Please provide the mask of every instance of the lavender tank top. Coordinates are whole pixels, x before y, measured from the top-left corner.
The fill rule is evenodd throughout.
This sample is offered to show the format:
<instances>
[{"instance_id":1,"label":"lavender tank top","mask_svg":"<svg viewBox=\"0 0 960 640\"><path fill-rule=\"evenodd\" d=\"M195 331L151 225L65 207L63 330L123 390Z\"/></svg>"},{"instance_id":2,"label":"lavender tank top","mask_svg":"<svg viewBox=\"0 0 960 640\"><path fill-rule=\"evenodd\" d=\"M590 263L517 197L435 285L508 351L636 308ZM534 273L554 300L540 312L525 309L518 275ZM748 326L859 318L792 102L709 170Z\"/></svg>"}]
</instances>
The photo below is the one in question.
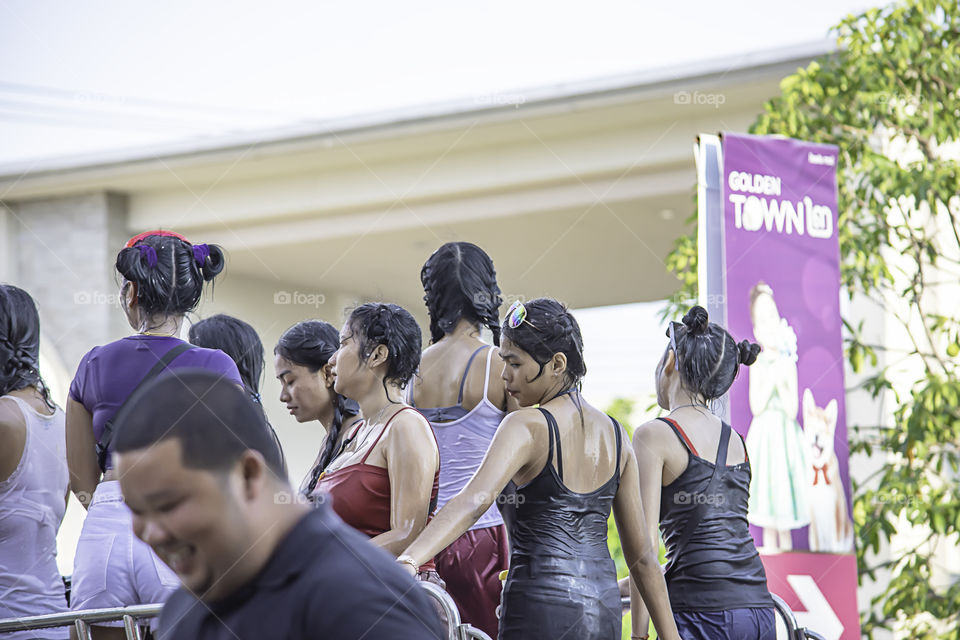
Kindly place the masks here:
<instances>
[{"instance_id":1,"label":"lavender tank top","mask_svg":"<svg viewBox=\"0 0 960 640\"><path fill-rule=\"evenodd\" d=\"M29 403L13 396L3 396L16 402L26 422L26 439L20 462L10 477L0 483L0 619L62 612L67 609L64 587L56 561L56 535L65 512L65 500L69 478L65 451L64 412L58 407L53 415L46 416L35 411ZM39 638L68 639L68 629L62 628L0 634L3 639Z\"/></svg>"},{"instance_id":2,"label":"lavender tank top","mask_svg":"<svg viewBox=\"0 0 960 640\"><path fill-rule=\"evenodd\" d=\"M107 421L112 418L152 367L171 349L184 342L176 337L143 335L137 334L92 349L82 358L69 390L70 397L83 405L92 416L94 440L99 441ZM236 365L230 357L219 350L194 347L176 357L169 365L169 369L190 368L201 368L220 374L242 387L242 382ZM107 468L112 467L111 456L107 457Z\"/></svg>"},{"instance_id":3,"label":"lavender tank top","mask_svg":"<svg viewBox=\"0 0 960 640\"><path fill-rule=\"evenodd\" d=\"M505 415L504 411L492 404L487 398L492 354L496 350L485 345L473 353L468 362L461 381L457 404L451 407L417 408L431 424L438 444L440 456L440 482L437 505L438 509L463 489L478 468L501 421ZM462 405L464 388L468 372L475 356L487 348L483 395L479 404L468 412ZM503 518L494 503L470 529L479 529L503 524ZM412 406L416 407L411 389L408 400Z\"/></svg>"}]
</instances>

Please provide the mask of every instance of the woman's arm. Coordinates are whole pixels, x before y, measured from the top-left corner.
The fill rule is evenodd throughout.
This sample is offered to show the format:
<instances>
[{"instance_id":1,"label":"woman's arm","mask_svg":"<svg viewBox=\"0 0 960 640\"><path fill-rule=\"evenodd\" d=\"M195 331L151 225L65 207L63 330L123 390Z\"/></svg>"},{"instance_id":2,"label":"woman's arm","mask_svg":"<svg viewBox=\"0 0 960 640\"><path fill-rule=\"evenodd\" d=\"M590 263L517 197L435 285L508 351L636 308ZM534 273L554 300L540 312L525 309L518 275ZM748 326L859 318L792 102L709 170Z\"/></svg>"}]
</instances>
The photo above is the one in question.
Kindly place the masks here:
<instances>
[{"instance_id":1,"label":"woman's arm","mask_svg":"<svg viewBox=\"0 0 960 640\"><path fill-rule=\"evenodd\" d=\"M418 566L429 560L459 537L484 514L509 481L532 462L540 448L546 450L546 443L538 443L532 427L539 418L541 425L543 421L538 412L531 410L522 410L507 415L498 428L487 452L478 469L465 488L445 505L402 555L411 556Z\"/></svg>"},{"instance_id":2,"label":"woman's arm","mask_svg":"<svg viewBox=\"0 0 960 640\"><path fill-rule=\"evenodd\" d=\"M424 529L429 513L429 507L435 474L439 459L439 452L430 426L422 416L411 411L403 411L394 418L384 439L384 454L390 481L391 529L372 538L372 542L396 556Z\"/></svg>"},{"instance_id":3,"label":"woman's arm","mask_svg":"<svg viewBox=\"0 0 960 640\"><path fill-rule=\"evenodd\" d=\"M645 637L648 624L647 609L652 617L659 637L667 639L680 639L673 617L663 575L657 558L657 549L654 545L657 516L652 517L653 526L648 528L648 519L643 512L653 509L653 505L647 505L641 494L641 483L636 456L632 450L626 449L625 453L626 461L621 474L620 486L614 499L613 510L625 558L629 567L632 581L642 598L643 604L639 604L639 598L632 598L632 610L637 617L632 619L636 637ZM654 471L644 468L645 483L653 480ZM658 495L662 460L656 475L656 482ZM641 435L639 447L645 448ZM659 509L659 497L655 505Z\"/></svg>"},{"instance_id":4,"label":"woman's arm","mask_svg":"<svg viewBox=\"0 0 960 640\"><path fill-rule=\"evenodd\" d=\"M13 400L0 403L0 481L7 480L19 466L26 445L26 422Z\"/></svg>"},{"instance_id":5,"label":"woman's arm","mask_svg":"<svg viewBox=\"0 0 960 640\"><path fill-rule=\"evenodd\" d=\"M96 454L96 443L93 436L92 416L83 405L71 397L68 397L66 416L66 438L67 460L70 477L70 486L82 505L87 508L101 476Z\"/></svg>"},{"instance_id":6,"label":"woman's arm","mask_svg":"<svg viewBox=\"0 0 960 640\"><path fill-rule=\"evenodd\" d=\"M658 526L664 461L659 451L661 444L659 431L660 423L652 421L639 427L634 433L633 446L636 461L643 515L646 522L650 539L656 550L659 533ZM649 613L635 582L630 580L631 616L635 637L643 637L649 627Z\"/></svg>"}]
</instances>

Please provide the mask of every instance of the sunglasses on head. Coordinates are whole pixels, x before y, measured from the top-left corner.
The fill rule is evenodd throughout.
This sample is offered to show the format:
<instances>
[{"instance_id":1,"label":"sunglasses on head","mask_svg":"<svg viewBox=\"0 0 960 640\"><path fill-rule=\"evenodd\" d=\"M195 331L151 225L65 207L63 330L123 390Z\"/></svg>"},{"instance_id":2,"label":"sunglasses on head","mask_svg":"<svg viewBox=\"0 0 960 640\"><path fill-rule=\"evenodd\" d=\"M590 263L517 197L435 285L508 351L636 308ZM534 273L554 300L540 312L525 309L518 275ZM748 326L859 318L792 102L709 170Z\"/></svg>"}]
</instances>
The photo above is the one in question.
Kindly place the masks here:
<instances>
[{"instance_id":1,"label":"sunglasses on head","mask_svg":"<svg viewBox=\"0 0 960 640\"><path fill-rule=\"evenodd\" d=\"M526 321L527 311L523 303L518 300L511 305L507 312L506 318L507 326L512 329L516 329L518 327L525 321ZM532 328L533 326L528 320L527 322Z\"/></svg>"},{"instance_id":2,"label":"sunglasses on head","mask_svg":"<svg viewBox=\"0 0 960 640\"><path fill-rule=\"evenodd\" d=\"M670 339L670 346L676 358L678 355L676 340L676 332L675 327L677 327L681 324L676 322L671 321L668 326L666 334Z\"/></svg>"}]
</instances>

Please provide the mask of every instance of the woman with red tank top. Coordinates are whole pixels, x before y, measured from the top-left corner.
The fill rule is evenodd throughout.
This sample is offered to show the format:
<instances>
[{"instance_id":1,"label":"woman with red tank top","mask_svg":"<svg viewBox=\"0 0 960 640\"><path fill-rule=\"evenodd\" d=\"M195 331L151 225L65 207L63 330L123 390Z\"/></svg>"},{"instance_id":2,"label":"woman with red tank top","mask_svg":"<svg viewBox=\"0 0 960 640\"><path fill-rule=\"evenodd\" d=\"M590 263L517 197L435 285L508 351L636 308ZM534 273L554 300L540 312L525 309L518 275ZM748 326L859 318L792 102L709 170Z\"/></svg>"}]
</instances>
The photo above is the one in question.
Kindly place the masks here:
<instances>
[{"instance_id":1,"label":"woman with red tank top","mask_svg":"<svg viewBox=\"0 0 960 640\"><path fill-rule=\"evenodd\" d=\"M403 401L403 389L420 364L421 331L410 313L394 304L369 303L360 306L352 312L340 334L340 348L331 358L336 392L357 402L364 417L345 437L338 453L319 478L318 487L331 502L334 510L349 525L371 537L372 542L396 556L422 531L435 507L439 484L439 456L437 444L429 424L418 412ZM438 581L432 560L420 567L420 578Z\"/></svg>"}]
</instances>

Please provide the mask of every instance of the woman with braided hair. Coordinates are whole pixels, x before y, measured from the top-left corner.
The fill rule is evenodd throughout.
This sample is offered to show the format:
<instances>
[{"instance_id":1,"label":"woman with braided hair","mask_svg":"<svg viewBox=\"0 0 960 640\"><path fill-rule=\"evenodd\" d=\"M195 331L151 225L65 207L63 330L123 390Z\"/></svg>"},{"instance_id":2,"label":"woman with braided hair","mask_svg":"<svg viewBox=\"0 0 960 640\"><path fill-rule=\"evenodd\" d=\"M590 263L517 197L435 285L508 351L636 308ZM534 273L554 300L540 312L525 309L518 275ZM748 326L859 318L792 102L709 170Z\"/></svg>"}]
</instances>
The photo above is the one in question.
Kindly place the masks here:
<instances>
[{"instance_id":1,"label":"woman with braided hair","mask_svg":"<svg viewBox=\"0 0 960 640\"><path fill-rule=\"evenodd\" d=\"M317 484L322 473L332 461L343 440L344 434L360 420L360 411L356 402L334 391L334 381L332 357L339 347L339 333L333 325L319 320L308 320L294 325L283 333L274 349L274 369L281 386L280 402L284 402L289 413L300 423L318 421L326 432L316 461L300 486L300 493L313 502L318 498Z\"/></svg>"},{"instance_id":2,"label":"woman with braided hair","mask_svg":"<svg viewBox=\"0 0 960 640\"><path fill-rule=\"evenodd\" d=\"M410 570L460 537L496 500L510 534L511 555L498 632L500 640L545 640L564 637L582 640L614 640L621 636L621 606L615 566L607 546L607 520L613 510L627 562L651 611L660 637L670 640L679 638L670 610L667 593L641 507L637 463L631 448L621 445L626 434L617 422L586 402L579 389L586 371L579 325L568 309L556 300L543 298L511 306L504 322L499 355L504 364L502 376L508 393L523 407L506 415L479 467L464 489L451 499L397 561Z\"/></svg>"},{"instance_id":3,"label":"woman with braided hair","mask_svg":"<svg viewBox=\"0 0 960 640\"><path fill-rule=\"evenodd\" d=\"M508 399L502 378L490 366L500 341L499 310L501 299L493 262L481 248L466 242L453 242L442 245L424 264L421 275L430 322L432 344L423 353L419 374L411 384L408 399L430 422L438 441L441 461L438 508L462 490L477 469L507 409ZM498 575L508 567L509 549L503 520L498 510L492 505L469 530L436 556L437 570L458 607L463 620L496 638L498 622L496 613L502 586ZM482 327L489 327L495 347L483 342L480 334Z\"/></svg>"},{"instance_id":4,"label":"woman with braided hair","mask_svg":"<svg viewBox=\"0 0 960 640\"><path fill-rule=\"evenodd\" d=\"M403 390L420 363L421 335L419 326L409 312L395 304L367 303L353 310L340 333L339 348L331 358L334 392L356 401L364 419L354 425L344 437L338 451L319 479L318 489L345 522L370 537L374 544L396 556L422 530L435 508L438 490L440 461L436 440L426 419L403 401ZM417 568L419 578L439 582L432 558L426 558Z\"/></svg>"},{"instance_id":5,"label":"woman with braided hair","mask_svg":"<svg viewBox=\"0 0 960 640\"><path fill-rule=\"evenodd\" d=\"M683 638L718 640L743 638L773 640L776 636L773 603L767 587L764 569L748 529L747 514L751 470L743 439L710 410L710 404L726 394L742 365L749 366L756 360L761 348L744 340L738 344L725 329L708 321L707 310L695 305L683 318L682 323L671 322L666 333L670 339L656 370L658 404L670 414L639 426L632 441L640 469L640 493L651 535L656 540L658 522L669 555L665 577L677 626ZM634 638L644 638L649 616L641 601L633 598Z\"/></svg>"},{"instance_id":6,"label":"woman with braided hair","mask_svg":"<svg viewBox=\"0 0 960 640\"><path fill-rule=\"evenodd\" d=\"M165 369L204 368L243 386L236 364L222 351L193 346L179 338L186 313L193 311L201 299L204 283L213 280L224 267L224 254L217 245L193 244L177 233L157 230L135 235L117 255L116 268L122 279L120 294L122 310L135 334L90 350L81 360L69 391L66 414L66 449L72 489L88 511L77 546L71 589L72 610L115 607L163 602L179 585L175 565L169 566L133 533L134 516L125 504L112 465L113 418L142 381L161 374ZM96 623L93 636L98 640L126 637L121 623ZM191 549L171 549L180 562L190 566Z\"/></svg>"},{"instance_id":7,"label":"woman with braided hair","mask_svg":"<svg viewBox=\"0 0 960 640\"><path fill-rule=\"evenodd\" d=\"M0 285L0 542L0 619L58 613L67 609L64 587L56 561L56 536L65 512L68 483L64 437L64 412L52 402L38 370L39 346L39 316L34 302L28 293L12 285ZM66 639L69 630L55 628L2 634L3 639Z\"/></svg>"}]
</instances>

